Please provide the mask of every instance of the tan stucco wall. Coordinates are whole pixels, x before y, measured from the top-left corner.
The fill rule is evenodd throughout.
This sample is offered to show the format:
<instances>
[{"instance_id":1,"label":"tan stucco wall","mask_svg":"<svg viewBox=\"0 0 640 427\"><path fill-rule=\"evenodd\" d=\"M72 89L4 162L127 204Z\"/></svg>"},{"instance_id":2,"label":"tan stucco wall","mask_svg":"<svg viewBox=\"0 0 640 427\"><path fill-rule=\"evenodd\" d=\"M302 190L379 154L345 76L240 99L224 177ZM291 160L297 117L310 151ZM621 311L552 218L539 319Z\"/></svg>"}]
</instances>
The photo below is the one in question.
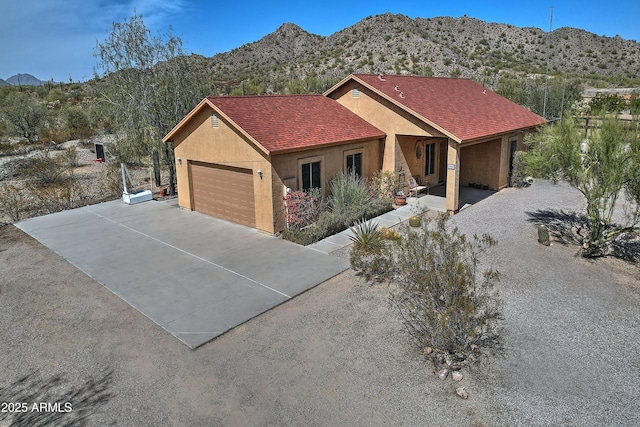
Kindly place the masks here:
<instances>
[{"instance_id":1,"label":"tan stucco wall","mask_svg":"<svg viewBox=\"0 0 640 427\"><path fill-rule=\"evenodd\" d=\"M502 152L502 139L496 139L491 141L476 144L468 146L462 146L460 150L460 184L466 187L470 182L488 185L491 189L498 189L500 185L500 179Z\"/></svg>"},{"instance_id":2,"label":"tan stucco wall","mask_svg":"<svg viewBox=\"0 0 640 427\"><path fill-rule=\"evenodd\" d=\"M376 140L330 146L323 148L272 155L273 176L272 191L275 213L275 231L284 230L284 223L282 198L285 194L286 188L290 188L294 191L301 189L300 164L309 161L321 160L321 178L323 194L327 194L330 180L339 173L346 170L345 158L347 154L362 152L362 172L364 177L370 177L374 175L380 170L382 161L381 151L382 141Z\"/></svg>"},{"instance_id":3,"label":"tan stucco wall","mask_svg":"<svg viewBox=\"0 0 640 427\"><path fill-rule=\"evenodd\" d=\"M385 99L354 81L350 81L329 95L332 98L387 134L384 147L383 170L392 171L398 171L402 163L402 159L397 156L401 151L397 135L409 135L425 137L444 135L406 112L396 105ZM359 89L359 97L354 98L351 93L354 88Z\"/></svg>"},{"instance_id":4,"label":"tan stucco wall","mask_svg":"<svg viewBox=\"0 0 640 427\"><path fill-rule=\"evenodd\" d=\"M442 173L441 168L446 166L446 162L442 160L446 158L446 151L442 151L442 141L446 142L446 139L438 138L427 138L408 136L398 136L398 145L400 148L397 161L405 172L405 178L412 176L418 176L421 183L433 186L437 185L440 179ZM435 152L434 173L428 176L425 176L426 146L430 144L435 144ZM421 156L418 160L416 153L416 146L420 146Z\"/></svg>"},{"instance_id":5,"label":"tan stucco wall","mask_svg":"<svg viewBox=\"0 0 640 427\"><path fill-rule=\"evenodd\" d=\"M257 229L270 233L274 233L274 209L272 197L272 174L269 156L260 151L248 139L226 123L219 114L219 128L212 127L211 120L212 109L207 107L192 117L174 137L178 191L178 202L181 207L192 210L193 208L187 165L189 160L226 165L253 170L256 224ZM257 170L262 170L263 176L262 180L258 175Z\"/></svg>"}]
</instances>

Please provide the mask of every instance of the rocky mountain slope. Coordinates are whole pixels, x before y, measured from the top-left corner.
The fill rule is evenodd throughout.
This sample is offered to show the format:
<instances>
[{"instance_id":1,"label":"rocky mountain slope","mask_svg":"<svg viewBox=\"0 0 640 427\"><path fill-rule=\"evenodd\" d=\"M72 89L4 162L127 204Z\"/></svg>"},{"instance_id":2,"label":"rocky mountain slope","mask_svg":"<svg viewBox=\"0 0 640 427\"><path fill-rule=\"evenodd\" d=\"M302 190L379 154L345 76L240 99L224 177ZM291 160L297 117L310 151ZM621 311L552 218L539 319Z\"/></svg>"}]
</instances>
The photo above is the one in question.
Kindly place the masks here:
<instances>
[{"instance_id":1,"label":"rocky mountain slope","mask_svg":"<svg viewBox=\"0 0 640 427\"><path fill-rule=\"evenodd\" d=\"M577 77L601 79L610 82L637 82L640 77L640 43L618 37L605 37L574 28L560 28L548 33L538 28L521 28L506 24L490 23L467 17L410 18L403 15L385 14L366 18L352 26L326 37L311 34L292 23L283 24L279 29L257 41L207 59L208 65L217 80L224 81L254 80L278 92L277 83L287 79L314 80L322 87L353 72L407 74L468 77L478 80L501 73L522 74L545 74L548 50L551 74L566 74Z\"/></svg>"}]
</instances>

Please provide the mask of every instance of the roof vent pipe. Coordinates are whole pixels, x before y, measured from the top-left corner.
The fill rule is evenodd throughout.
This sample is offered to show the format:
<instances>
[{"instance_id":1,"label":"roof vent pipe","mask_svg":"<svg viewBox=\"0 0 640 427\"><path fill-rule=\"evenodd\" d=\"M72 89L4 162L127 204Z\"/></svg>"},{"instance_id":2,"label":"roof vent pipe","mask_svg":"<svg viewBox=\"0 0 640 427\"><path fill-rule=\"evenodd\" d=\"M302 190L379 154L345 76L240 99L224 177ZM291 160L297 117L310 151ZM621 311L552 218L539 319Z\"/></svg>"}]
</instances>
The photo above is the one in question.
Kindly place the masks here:
<instances>
[{"instance_id":1,"label":"roof vent pipe","mask_svg":"<svg viewBox=\"0 0 640 427\"><path fill-rule=\"evenodd\" d=\"M398 85L395 85L394 89L397 91L400 91L400 89Z\"/></svg>"}]
</instances>

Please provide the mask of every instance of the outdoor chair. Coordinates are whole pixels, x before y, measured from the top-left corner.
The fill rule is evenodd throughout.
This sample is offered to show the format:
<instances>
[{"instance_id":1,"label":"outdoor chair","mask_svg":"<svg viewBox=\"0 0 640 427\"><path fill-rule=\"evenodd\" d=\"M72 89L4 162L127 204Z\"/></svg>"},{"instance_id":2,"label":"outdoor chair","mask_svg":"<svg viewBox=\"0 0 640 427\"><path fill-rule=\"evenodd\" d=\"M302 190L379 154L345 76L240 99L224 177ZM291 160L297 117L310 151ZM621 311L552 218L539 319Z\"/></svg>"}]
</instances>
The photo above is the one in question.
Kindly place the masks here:
<instances>
[{"instance_id":1,"label":"outdoor chair","mask_svg":"<svg viewBox=\"0 0 640 427\"><path fill-rule=\"evenodd\" d=\"M409 188L409 194L410 198L412 195L416 198L421 191L426 190L428 194L428 186L422 185L419 184L419 178L413 177L411 177L407 179L407 183Z\"/></svg>"}]
</instances>

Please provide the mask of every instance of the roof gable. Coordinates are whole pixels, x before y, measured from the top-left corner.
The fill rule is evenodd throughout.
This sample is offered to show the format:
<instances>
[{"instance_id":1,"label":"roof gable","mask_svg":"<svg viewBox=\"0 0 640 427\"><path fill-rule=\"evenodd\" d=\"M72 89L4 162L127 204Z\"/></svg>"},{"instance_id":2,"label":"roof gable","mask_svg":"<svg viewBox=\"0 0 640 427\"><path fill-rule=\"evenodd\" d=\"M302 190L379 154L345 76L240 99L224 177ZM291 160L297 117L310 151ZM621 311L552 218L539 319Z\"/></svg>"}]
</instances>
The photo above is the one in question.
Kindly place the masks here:
<instances>
[{"instance_id":1,"label":"roof gable","mask_svg":"<svg viewBox=\"0 0 640 427\"><path fill-rule=\"evenodd\" d=\"M328 91L328 95L351 78L366 86L437 128L443 131L459 142L467 141L510 132L520 129L533 127L546 123L545 119L525 108L468 79L444 78L411 76L355 74L349 77Z\"/></svg>"},{"instance_id":2,"label":"roof gable","mask_svg":"<svg viewBox=\"0 0 640 427\"><path fill-rule=\"evenodd\" d=\"M265 96L239 96L207 97L206 101L219 110L245 133L271 153L316 147L321 145L385 137L384 133L332 99L319 95L267 95Z\"/></svg>"}]
</instances>

